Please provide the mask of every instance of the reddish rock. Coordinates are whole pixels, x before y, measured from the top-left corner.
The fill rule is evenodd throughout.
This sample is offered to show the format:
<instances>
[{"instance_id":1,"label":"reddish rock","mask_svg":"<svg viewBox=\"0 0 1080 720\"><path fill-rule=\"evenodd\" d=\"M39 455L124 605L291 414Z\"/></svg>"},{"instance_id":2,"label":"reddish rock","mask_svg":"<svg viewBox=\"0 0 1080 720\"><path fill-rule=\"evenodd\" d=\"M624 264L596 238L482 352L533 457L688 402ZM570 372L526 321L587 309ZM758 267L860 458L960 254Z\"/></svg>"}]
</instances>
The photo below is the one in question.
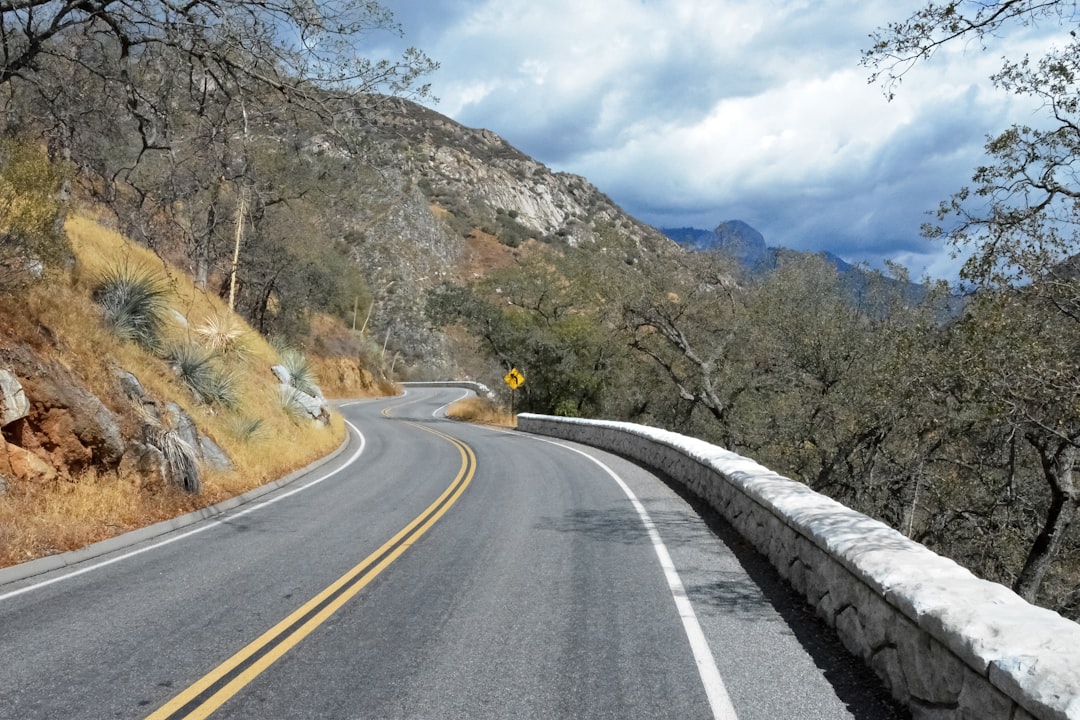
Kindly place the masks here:
<instances>
[{"instance_id":1,"label":"reddish rock","mask_svg":"<svg viewBox=\"0 0 1080 720\"><path fill-rule=\"evenodd\" d=\"M92 466L114 470L123 455L126 444L120 430L119 418L94 395L86 390L70 370L57 361L40 359L27 349L17 347L0 349L0 359L18 377L30 404L30 411L27 416L4 427L3 433L8 442L47 458L65 474L78 472Z\"/></svg>"},{"instance_id":2,"label":"reddish rock","mask_svg":"<svg viewBox=\"0 0 1080 720\"><path fill-rule=\"evenodd\" d=\"M10 477L22 480L36 482L47 482L55 480L59 477L57 471L54 467L31 451L4 442L4 459L11 473Z\"/></svg>"}]
</instances>

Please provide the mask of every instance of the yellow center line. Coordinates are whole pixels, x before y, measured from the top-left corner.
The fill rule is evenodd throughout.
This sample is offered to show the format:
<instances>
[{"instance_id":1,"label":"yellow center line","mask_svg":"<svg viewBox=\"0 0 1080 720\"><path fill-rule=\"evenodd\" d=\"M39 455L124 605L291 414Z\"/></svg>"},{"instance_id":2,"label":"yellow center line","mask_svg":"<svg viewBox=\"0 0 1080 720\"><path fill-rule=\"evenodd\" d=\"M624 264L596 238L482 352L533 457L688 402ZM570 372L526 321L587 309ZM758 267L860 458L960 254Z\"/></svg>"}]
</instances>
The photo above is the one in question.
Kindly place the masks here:
<instances>
[{"instance_id":1,"label":"yellow center line","mask_svg":"<svg viewBox=\"0 0 1080 720\"><path fill-rule=\"evenodd\" d=\"M472 449L462 441L427 427L408 423L447 440L457 448L461 457L461 466L453 481L433 503L404 528L365 559L272 628L197 681L149 716L147 720L173 720L177 718L206 718L328 619L365 587L440 519L460 497L471 481L476 469L476 458Z\"/></svg>"}]
</instances>

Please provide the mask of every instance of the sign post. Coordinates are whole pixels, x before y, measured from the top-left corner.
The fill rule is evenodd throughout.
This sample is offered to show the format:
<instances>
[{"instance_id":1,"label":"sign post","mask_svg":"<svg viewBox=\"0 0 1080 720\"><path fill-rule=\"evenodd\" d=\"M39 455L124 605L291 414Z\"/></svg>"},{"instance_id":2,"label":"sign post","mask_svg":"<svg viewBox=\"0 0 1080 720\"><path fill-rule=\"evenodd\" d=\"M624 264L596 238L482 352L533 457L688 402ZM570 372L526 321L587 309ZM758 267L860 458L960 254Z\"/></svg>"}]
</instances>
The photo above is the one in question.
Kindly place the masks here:
<instances>
[{"instance_id":1,"label":"sign post","mask_svg":"<svg viewBox=\"0 0 1080 720\"><path fill-rule=\"evenodd\" d=\"M525 381L524 375L515 367L510 370L504 377L504 382L509 386L512 391L512 403L511 414L516 415L516 391Z\"/></svg>"}]
</instances>

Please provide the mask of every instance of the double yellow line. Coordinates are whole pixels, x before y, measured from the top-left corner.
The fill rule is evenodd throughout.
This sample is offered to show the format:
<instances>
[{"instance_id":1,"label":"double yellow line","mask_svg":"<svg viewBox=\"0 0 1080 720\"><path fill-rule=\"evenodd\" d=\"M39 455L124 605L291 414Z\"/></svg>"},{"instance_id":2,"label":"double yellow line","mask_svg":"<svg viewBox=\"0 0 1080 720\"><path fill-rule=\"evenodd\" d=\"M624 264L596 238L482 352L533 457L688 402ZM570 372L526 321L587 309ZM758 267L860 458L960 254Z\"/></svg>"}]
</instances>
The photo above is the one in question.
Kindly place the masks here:
<instances>
[{"instance_id":1,"label":"double yellow line","mask_svg":"<svg viewBox=\"0 0 1080 720\"><path fill-rule=\"evenodd\" d=\"M402 554L439 519L460 497L471 481L476 469L476 457L471 448L459 440L424 426L408 423L447 440L457 448L461 456L461 466L454 480L434 502L404 528L368 557L275 626L147 717L147 720L167 720L206 718L328 619Z\"/></svg>"}]
</instances>

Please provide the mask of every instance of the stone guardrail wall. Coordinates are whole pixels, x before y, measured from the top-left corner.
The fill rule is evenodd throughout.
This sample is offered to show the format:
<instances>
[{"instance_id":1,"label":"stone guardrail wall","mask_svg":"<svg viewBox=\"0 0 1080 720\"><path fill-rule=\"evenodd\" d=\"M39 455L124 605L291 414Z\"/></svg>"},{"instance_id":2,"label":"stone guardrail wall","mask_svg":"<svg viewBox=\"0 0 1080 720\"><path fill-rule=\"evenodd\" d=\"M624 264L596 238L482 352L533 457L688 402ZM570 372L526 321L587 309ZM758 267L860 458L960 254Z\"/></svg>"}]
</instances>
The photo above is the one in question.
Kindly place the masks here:
<instances>
[{"instance_id":1,"label":"stone guardrail wall","mask_svg":"<svg viewBox=\"0 0 1080 720\"><path fill-rule=\"evenodd\" d=\"M972 573L887 526L773 472L750 460L698 439L639 425L523 414L518 417L518 430L585 443L622 455L668 475L708 503L757 548L836 631L847 649L872 667L898 700L908 705L915 720L959 718L966 720L1080 720L1080 625L1048 610L1030 605L1004 586L976 578Z\"/></svg>"}]
</instances>

